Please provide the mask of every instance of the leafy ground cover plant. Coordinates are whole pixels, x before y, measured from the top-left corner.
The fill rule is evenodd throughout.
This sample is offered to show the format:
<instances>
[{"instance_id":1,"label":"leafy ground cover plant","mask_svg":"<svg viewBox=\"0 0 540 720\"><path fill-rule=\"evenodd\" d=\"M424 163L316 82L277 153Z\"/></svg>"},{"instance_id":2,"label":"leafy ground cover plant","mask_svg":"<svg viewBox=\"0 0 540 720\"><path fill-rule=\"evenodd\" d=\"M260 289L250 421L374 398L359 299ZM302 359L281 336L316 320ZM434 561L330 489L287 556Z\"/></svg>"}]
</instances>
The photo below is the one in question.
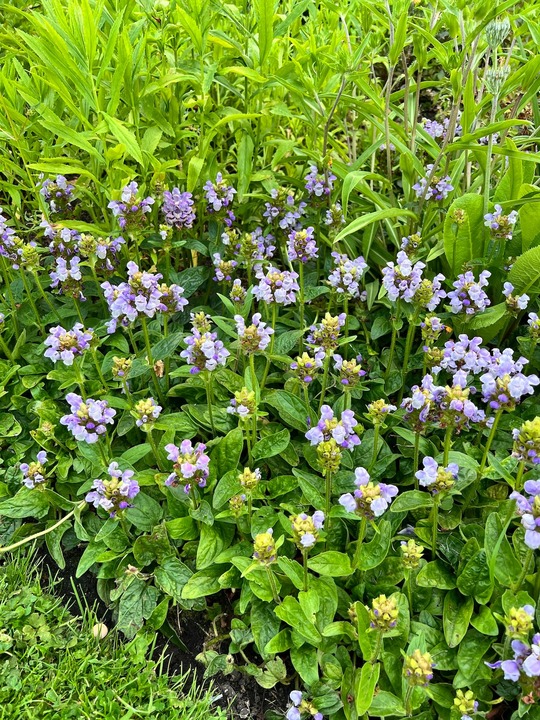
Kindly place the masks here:
<instances>
[{"instance_id":1,"label":"leafy ground cover plant","mask_svg":"<svg viewBox=\"0 0 540 720\"><path fill-rule=\"evenodd\" d=\"M500 6L353 3L340 10L328 3L276 7L261 1L246 9L238 5L51 2L31 12L8 7L15 27L2 38L0 134L3 162L0 260L4 279L2 435L5 446L0 505L2 552L41 537L61 567L64 548L84 547L76 574L95 571L100 595L116 609L117 627L128 637L165 626L170 608L221 615L230 642L224 653L210 647L201 654L209 675L241 670L269 689L281 681L291 686L289 720L311 718L536 716L538 699L539 485L538 364L540 268L538 165L538 23L532 4Z\"/></svg>"},{"instance_id":2,"label":"leafy ground cover plant","mask_svg":"<svg viewBox=\"0 0 540 720\"><path fill-rule=\"evenodd\" d=\"M10 562L0 566L0 653L1 703L0 716L6 720L16 717L27 718L108 718L143 717L178 718L193 720L225 717L224 713L213 708L211 695L202 695L181 676L171 680L163 672L163 660L154 663L147 658L147 645L138 638L124 644L88 609L82 617L74 617L54 594L54 582L49 586L42 577L33 554L23 555L19 553L7 558Z\"/></svg>"}]
</instances>

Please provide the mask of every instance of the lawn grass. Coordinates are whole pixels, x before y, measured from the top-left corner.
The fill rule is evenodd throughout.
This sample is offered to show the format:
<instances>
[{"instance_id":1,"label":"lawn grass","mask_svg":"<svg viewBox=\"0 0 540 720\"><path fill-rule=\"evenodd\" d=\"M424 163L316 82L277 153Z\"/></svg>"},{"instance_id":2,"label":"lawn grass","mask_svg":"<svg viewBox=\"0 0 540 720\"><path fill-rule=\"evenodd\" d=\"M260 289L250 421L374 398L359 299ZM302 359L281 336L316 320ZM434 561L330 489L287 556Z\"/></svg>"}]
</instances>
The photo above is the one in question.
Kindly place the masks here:
<instances>
[{"instance_id":1,"label":"lawn grass","mask_svg":"<svg viewBox=\"0 0 540 720\"><path fill-rule=\"evenodd\" d=\"M46 581L32 555L21 554L8 558L0 568L0 719L5 720L42 719L67 720L73 718L80 720L136 720L140 718L166 720L225 720L225 712L211 707L211 692L201 692L187 675L171 678L164 671L164 660L154 661L149 658L151 650L142 636L123 644L112 630L102 641L94 636L92 629L98 620L89 608L80 616L73 615L54 594L54 582Z\"/></svg>"}]
</instances>

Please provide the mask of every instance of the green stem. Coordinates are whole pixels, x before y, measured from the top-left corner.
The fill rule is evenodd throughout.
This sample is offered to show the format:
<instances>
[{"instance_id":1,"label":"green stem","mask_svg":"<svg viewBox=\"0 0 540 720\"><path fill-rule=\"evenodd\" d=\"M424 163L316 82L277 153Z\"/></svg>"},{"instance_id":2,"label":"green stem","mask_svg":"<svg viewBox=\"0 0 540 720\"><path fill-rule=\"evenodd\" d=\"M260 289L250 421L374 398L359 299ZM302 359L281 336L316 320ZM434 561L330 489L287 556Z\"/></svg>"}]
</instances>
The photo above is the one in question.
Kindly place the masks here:
<instances>
[{"instance_id":1,"label":"green stem","mask_svg":"<svg viewBox=\"0 0 540 720\"><path fill-rule=\"evenodd\" d=\"M360 521L360 527L353 560L353 568L357 568L359 564L361 551L367 528L367 521L365 517Z\"/></svg>"},{"instance_id":2,"label":"green stem","mask_svg":"<svg viewBox=\"0 0 540 720\"><path fill-rule=\"evenodd\" d=\"M406 584L408 601L409 605L409 609L411 618L413 617L413 603L414 575L412 569L408 568L406 571Z\"/></svg>"},{"instance_id":3,"label":"green stem","mask_svg":"<svg viewBox=\"0 0 540 720\"><path fill-rule=\"evenodd\" d=\"M304 329L305 318L304 313L305 313L304 302L304 264L300 261L299 272L299 285L300 289L299 296L300 324L300 330L303 332L299 339L299 348L298 352L301 357L303 349Z\"/></svg>"},{"instance_id":4,"label":"green stem","mask_svg":"<svg viewBox=\"0 0 540 720\"><path fill-rule=\"evenodd\" d=\"M303 560L303 582L304 592L307 592L309 588L309 576L308 563L307 565L308 559L308 550L304 549L302 552Z\"/></svg>"},{"instance_id":5,"label":"green stem","mask_svg":"<svg viewBox=\"0 0 540 720\"><path fill-rule=\"evenodd\" d=\"M376 644L373 655L370 661L371 664L375 664L377 661L381 650L383 639L383 634L380 630L377 633L377 639Z\"/></svg>"},{"instance_id":6,"label":"green stem","mask_svg":"<svg viewBox=\"0 0 540 720\"><path fill-rule=\"evenodd\" d=\"M416 472L418 471L419 461L419 454L420 436L420 432L416 431L415 434L414 452L413 467L413 475L415 479L415 489L419 490L418 485L418 480L416 477Z\"/></svg>"},{"instance_id":7,"label":"green stem","mask_svg":"<svg viewBox=\"0 0 540 720\"><path fill-rule=\"evenodd\" d=\"M371 473L376 461L378 453L379 440L380 430L380 424L375 422L374 427L374 441L371 460L370 462L369 471Z\"/></svg>"},{"instance_id":8,"label":"green stem","mask_svg":"<svg viewBox=\"0 0 540 720\"><path fill-rule=\"evenodd\" d=\"M84 328L85 324L81 309L80 304L77 298L73 297L74 304L79 321Z\"/></svg>"},{"instance_id":9,"label":"green stem","mask_svg":"<svg viewBox=\"0 0 540 720\"><path fill-rule=\"evenodd\" d=\"M76 361L75 365L75 369L77 380L83 400L86 401L87 396L85 389L85 381L84 376L82 370L82 357Z\"/></svg>"},{"instance_id":10,"label":"green stem","mask_svg":"<svg viewBox=\"0 0 540 720\"><path fill-rule=\"evenodd\" d=\"M269 352L267 357L266 364L263 376L261 383L260 389L261 395L265 385L266 381L270 367L271 363L270 357L273 355L274 346L275 342L275 330L277 319L277 312L278 304L274 302L272 304L272 315L271 326L274 331L271 337Z\"/></svg>"},{"instance_id":11,"label":"green stem","mask_svg":"<svg viewBox=\"0 0 540 720\"><path fill-rule=\"evenodd\" d=\"M213 435L215 436L216 434L213 416L213 387L212 389L213 377L211 371L207 371L206 374L205 382L207 401L210 423Z\"/></svg>"},{"instance_id":12,"label":"green stem","mask_svg":"<svg viewBox=\"0 0 540 720\"><path fill-rule=\"evenodd\" d=\"M4 257L0 257L0 264L5 287L6 289L6 294L9 300L13 324L16 337L19 337L20 332L17 317L17 306L12 292L9 274Z\"/></svg>"},{"instance_id":13,"label":"green stem","mask_svg":"<svg viewBox=\"0 0 540 720\"><path fill-rule=\"evenodd\" d=\"M439 497L436 493L433 498L432 524L432 559L435 560L436 558L437 541L438 523Z\"/></svg>"},{"instance_id":14,"label":"green stem","mask_svg":"<svg viewBox=\"0 0 540 720\"><path fill-rule=\"evenodd\" d=\"M392 324L392 334L387 367L385 372L384 379L387 380L391 371L392 367L396 344L397 336L397 325L400 315L400 309L399 301L396 306L396 312L395 317Z\"/></svg>"},{"instance_id":15,"label":"green stem","mask_svg":"<svg viewBox=\"0 0 540 720\"><path fill-rule=\"evenodd\" d=\"M270 567L266 564L266 568L268 575L274 601L276 604L280 604L279 594L278 594L274 576L273 572Z\"/></svg>"},{"instance_id":16,"label":"green stem","mask_svg":"<svg viewBox=\"0 0 540 720\"><path fill-rule=\"evenodd\" d=\"M145 317L141 317L141 323L145 344L147 357L151 372L153 382L160 404L164 405L165 402L154 367L154 362L152 356L151 346L147 323Z\"/></svg>"},{"instance_id":17,"label":"green stem","mask_svg":"<svg viewBox=\"0 0 540 720\"><path fill-rule=\"evenodd\" d=\"M477 475L477 479L480 479L482 476L487 462L488 454L495 436L499 422L503 412L503 408L500 408L496 413L493 424L490 431L484 450L482 459Z\"/></svg>"},{"instance_id":18,"label":"green stem","mask_svg":"<svg viewBox=\"0 0 540 720\"><path fill-rule=\"evenodd\" d=\"M452 430L453 430L452 426L447 426L446 430L444 442L443 459L443 466L445 467L448 465L449 453L452 442Z\"/></svg>"},{"instance_id":19,"label":"green stem","mask_svg":"<svg viewBox=\"0 0 540 720\"><path fill-rule=\"evenodd\" d=\"M348 340L349 334L349 310L348 306L349 300L347 294L345 294L344 301L344 312L346 316L345 320L344 331L344 336L345 340ZM346 341L342 348L344 358L348 358L348 344Z\"/></svg>"},{"instance_id":20,"label":"green stem","mask_svg":"<svg viewBox=\"0 0 540 720\"><path fill-rule=\"evenodd\" d=\"M260 391L258 391L257 379L255 369L254 355L250 354L249 360L250 366L250 370L252 386L252 391L255 392L256 400L256 408L252 420L252 434L253 444L257 443L257 414L259 403Z\"/></svg>"},{"instance_id":21,"label":"green stem","mask_svg":"<svg viewBox=\"0 0 540 720\"><path fill-rule=\"evenodd\" d=\"M519 465L518 472L516 477L515 486L515 490L520 491L521 491L521 483L522 479L525 469L525 462L521 461Z\"/></svg>"},{"instance_id":22,"label":"green stem","mask_svg":"<svg viewBox=\"0 0 540 720\"><path fill-rule=\"evenodd\" d=\"M96 443L98 451L100 455L103 462L105 468L108 468L109 464L109 462L106 455L105 448L104 448L102 443L98 440L98 442Z\"/></svg>"},{"instance_id":23,"label":"green stem","mask_svg":"<svg viewBox=\"0 0 540 720\"><path fill-rule=\"evenodd\" d=\"M168 393L170 386L170 380L169 376L170 368L170 356L166 356L164 363L164 372L166 392ZM168 317L166 313L163 316L163 338L168 338ZM168 260L170 261L170 256Z\"/></svg>"},{"instance_id":24,"label":"green stem","mask_svg":"<svg viewBox=\"0 0 540 720\"><path fill-rule=\"evenodd\" d=\"M332 474L330 471L326 471L325 476L325 516L327 524L327 532L328 530L329 520L329 516L331 508L332 482Z\"/></svg>"},{"instance_id":25,"label":"green stem","mask_svg":"<svg viewBox=\"0 0 540 720\"><path fill-rule=\"evenodd\" d=\"M328 378L331 354L327 351L325 356L323 374L321 392L319 404L319 414L320 416L322 405L323 407L326 390Z\"/></svg>"},{"instance_id":26,"label":"green stem","mask_svg":"<svg viewBox=\"0 0 540 720\"><path fill-rule=\"evenodd\" d=\"M407 688L404 702L406 715L408 717L412 717L412 708L411 706L413 686L409 685L408 684Z\"/></svg>"},{"instance_id":27,"label":"green stem","mask_svg":"<svg viewBox=\"0 0 540 720\"><path fill-rule=\"evenodd\" d=\"M149 429L147 433L148 439L151 446L154 457L160 471L165 473L165 470L162 465L160 461L160 457L157 444L151 429Z\"/></svg>"},{"instance_id":28,"label":"green stem","mask_svg":"<svg viewBox=\"0 0 540 720\"><path fill-rule=\"evenodd\" d=\"M303 390L305 403L306 407L308 426L311 426L311 411L309 399L308 388L306 383L303 383Z\"/></svg>"},{"instance_id":29,"label":"green stem","mask_svg":"<svg viewBox=\"0 0 540 720\"><path fill-rule=\"evenodd\" d=\"M416 324L418 316L418 312L416 312L411 323L409 323L406 339L405 349L403 363L403 383L400 391L397 405L399 406L403 398L408 370L408 364L412 348L416 328Z\"/></svg>"},{"instance_id":30,"label":"green stem","mask_svg":"<svg viewBox=\"0 0 540 720\"><path fill-rule=\"evenodd\" d=\"M101 369L97 356L96 350L92 350L91 352L94 364L95 367L102 386L107 393L108 390L108 386Z\"/></svg>"},{"instance_id":31,"label":"green stem","mask_svg":"<svg viewBox=\"0 0 540 720\"><path fill-rule=\"evenodd\" d=\"M534 555L534 551L530 548L528 548L523 564L523 568L520 576L517 582L513 588L513 592L516 593L520 590L523 583L529 571L530 564L533 559Z\"/></svg>"},{"instance_id":32,"label":"green stem","mask_svg":"<svg viewBox=\"0 0 540 720\"><path fill-rule=\"evenodd\" d=\"M20 273L26 293L28 299L33 311L37 324L40 329L41 334L45 337L45 332L41 320L41 316L37 308L33 298L32 291L29 285L27 277L25 273L21 267Z\"/></svg>"},{"instance_id":33,"label":"green stem","mask_svg":"<svg viewBox=\"0 0 540 720\"><path fill-rule=\"evenodd\" d=\"M37 287L38 291L42 298L51 310L58 322L62 322L62 319L54 305L46 294L40 282L39 278L34 271L33 275L35 283Z\"/></svg>"},{"instance_id":34,"label":"green stem","mask_svg":"<svg viewBox=\"0 0 540 720\"><path fill-rule=\"evenodd\" d=\"M493 147L493 134L490 134L488 140L484 181L484 215L488 212L490 194L491 174L492 149ZM490 125L495 122L498 102L498 96L494 95L492 99L490 118Z\"/></svg>"},{"instance_id":35,"label":"green stem","mask_svg":"<svg viewBox=\"0 0 540 720\"><path fill-rule=\"evenodd\" d=\"M8 360L12 360L13 359L12 354L10 350L4 340L2 336L0 334L0 347L2 351Z\"/></svg>"}]
</instances>

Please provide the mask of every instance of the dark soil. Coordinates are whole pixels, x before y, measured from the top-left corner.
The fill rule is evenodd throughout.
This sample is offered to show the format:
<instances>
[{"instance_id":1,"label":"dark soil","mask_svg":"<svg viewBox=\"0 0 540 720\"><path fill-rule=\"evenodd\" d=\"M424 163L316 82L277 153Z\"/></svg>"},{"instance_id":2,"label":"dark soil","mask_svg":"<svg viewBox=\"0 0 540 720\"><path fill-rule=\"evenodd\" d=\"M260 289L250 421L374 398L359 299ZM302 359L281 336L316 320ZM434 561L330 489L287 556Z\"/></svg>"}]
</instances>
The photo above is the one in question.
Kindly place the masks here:
<instances>
[{"instance_id":1,"label":"dark soil","mask_svg":"<svg viewBox=\"0 0 540 720\"><path fill-rule=\"evenodd\" d=\"M213 636L212 625L206 619L203 614L172 610L167 619L190 652L179 648L158 631L153 656L156 661L163 655L165 669L172 675L188 672L196 677L201 686L212 687L216 705L229 710L232 720L264 720L270 710L284 716L287 707L289 690L283 684L267 690L258 685L254 678L235 671L229 676L218 675L209 680L204 679L204 666L196 660L196 656L203 651L205 643ZM75 572L84 548L77 547L63 551L67 566L61 571L43 546L37 552L37 557L42 561L44 570L55 583L55 591L74 613L79 613L87 606L94 609L99 619L110 627L114 624L113 614L97 594L96 579L89 571L80 578L75 578ZM212 644L212 650L227 652L225 641L222 648L216 644Z\"/></svg>"}]
</instances>

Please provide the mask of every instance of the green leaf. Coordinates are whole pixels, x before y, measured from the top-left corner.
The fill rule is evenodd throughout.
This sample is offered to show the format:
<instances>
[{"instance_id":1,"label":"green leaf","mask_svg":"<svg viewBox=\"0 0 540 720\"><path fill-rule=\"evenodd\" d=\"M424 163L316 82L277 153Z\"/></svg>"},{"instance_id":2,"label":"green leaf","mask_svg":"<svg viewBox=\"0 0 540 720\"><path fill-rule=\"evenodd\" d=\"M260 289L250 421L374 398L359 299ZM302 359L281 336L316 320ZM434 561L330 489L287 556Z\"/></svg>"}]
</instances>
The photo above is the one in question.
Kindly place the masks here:
<instances>
[{"instance_id":1,"label":"green leaf","mask_svg":"<svg viewBox=\"0 0 540 720\"><path fill-rule=\"evenodd\" d=\"M478 613L473 616L471 620L471 625L484 635L497 636L499 632L498 625L490 609L486 606L482 605Z\"/></svg>"},{"instance_id":2,"label":"green leaf","mask_svg":"<svg viewBox=\"0 0 540 720\"><path fill-rule=\"evenodd\" d=\"M532 295L540 294L540 246L537 246L522 254L514 263L508 275L508 280L514 287L513 295L519 295L525 293Z\"/></svg>"},{"instance_id":3,"label":"green leaf","mask_svg":"<svg viewBox=\"0 0 540 720\"><path fill-rule=\"evenodd\" d=\"M461 272L464 264L483 255L485 231L483 216L483 195L468 193L454 200L445 216L444 227L444 245L445 255L454 277ZM462 214L460 222L456 222L455 215L456 211Z\"/></svg>"},{"instance_id":4,"label":"green leaf","mask_svg":"<svg viewBox=\"0 0 540 720\"><path fill-rule=\"evenodd\" d=\"M105 543L101 542L97 543L91 541L86 547L79 561L75 575L78 578L85 574L90 567L95 563L97 559L106 549Z\"/></svg>"},{"instance_id":5,"label":"green leaf","mask_svg":"<svg viewBox=\"0 0 540 720\"><path fill-rule=\"evenodd\" d=\"M153 586L149 585L142 579L135 577L122 594L119 601L118 610L118 618L116 627L130 639L134 637L139 629L143 627L144 621L150 617L156 606L159 593L158 589Z\"/></svg>"},{"instance_id":6,"label":"green leaf","mask_svg":"<svg viewBox=\"0 0 540 720\"><path fill-rule=\"evenodd\" d=\"M154 577L157 584L166 594L172 597L174 601L181 602L182 598L182 591L189 580L193 575L192 571L183 563L177 558L172 556L164 559L154 571Z\"/></svg>"},{"instance_id":7,"label":"green leaf","mask_svg":"<svg viewBox=\"0 0 540 720\"><path fill-rule=\"evenodd\" d=\"M373 701L374 693L379 677L381 667L379 663L365 663L360 670L356 670L355 677L355 707L359 717L368 711Z\"/></svg>"},{"instance_id":8,"label":"green leaf","mask_svg":"<svg viewBox=\"0 0 540 720\"><path fill-rule=\"evenodd\" d=\"M279 419L297 430L305 433L307 430L307 420L305 404L298 398L292 394L284 390L271 391L262 401L277 410Z\"/></svg>"},{"instance_id":9,"label":"green leaf","mask_svg":"<svg viewBox=\"0 0 540 720\"><path fill-rule=\"evenodd\" d=\"M428 508L433 506L433 497L426 491L412 490L399 494L390 506L391 512L407 512L421 508Z\"/></svg>"},{"instance_id":10,"label":"green leaf","mask_svg":"<svg viewBox=\"0 0 540 720\"><path fill-rule=\"evenodd\" d=\"M187 582L182 591L182 599L196 599L219 592L221 589L219 578L223 572L223 566L213 566L195 573Z\"/></svg>"},{"instance_id":11,"label":"green leaf","mask_svg":"<svg viewBox=\"0 0 540 720\"><path fill-rule=\"evenodd\" d=\"M353 572L349 556L344 553L333 551L327 551L308 559L308 565L309 569L323 576L336 577L345 577L351 575Z\"/></svg>"},{"instance_id":12,"label":"green leaf","mask_svg":"<svg viewBox=\"0 0 540 720\"><path fill-rule=\"evenodd\" d=\"M31 489L24 487L18 491L14 497L6 499L0 502L0 515L12 519L19 519L32 517L37 518L42 518L48 513L49 507L49 502L47 496L38 489Z\"/></svg>"},{"instance_id":13,"label":"green leaf","mask_svg":"<svg viewBox=\"0 0 540 720\"><path fill-rule=\"evenodd\" d=\"M280 431L264 437L255 444L252 449L252 456L254 460L258 460L273 457L280 454L288 447L290 440L290 433L286 428Z\"/></svg>"},{"instance_id":14,"label":"green leaf","mask_svg":"<svg viewBox=\"0 0 540 720\"><path fill-rule=\"evenodd\" d=\"M369 718L370 717L406 716L405 708L402 701L392 693L382 690L374 696L368 711Z\"/></svg>"},{"instance_id":15,"label":"green leaf","mask_svg":"<svg viewBox=\"0 0 540 720\"><path fill-rule=\"evenodd\" d=\"M234 528L230 525L216 522L214 525L201 524L200 529L200 538L197 550L196 566L199 571L211 566L215 558L226 548L230 545L234 532Z\"/></svg>"},{"instance_id":16,"label":"green leaf","mask_svg":"<svg viewBox=\"0 0 540 720\"><path fill-rule=\"evenodd\" d=\"M290 651L290 655L293 666L306 685L311 685L318 682L319 678L317 656L317 648L306 645L299 647L292 647Z\"/></svg>"},{"instance_id":17,"label":"green leaf","mask_svg":"<svg viewBox=\"0 0 540 720\"><path fill-rule=\"evenodd\" d=\"M467 631L474 607L474 601L472 597L465 598L456 590L452 590L446 593L443 609L443 625L445 640L450 648L456 647L461 642Z\"/></svg>"},{"instance_id":18,"label":"green leaf","mask_svg":"<svg viewBox=\"0 0 540 720\"><path fill-rule=\"evenodd\" d=\"M238 427L230 431L226 436L221 439L211 452L210 473L208 483L210 485L216 477L220 478L229 472L237 468L243 448L244 441L242 429Z\"/></svg>"},{"instance_id":19,"label":"green leaf","mask_svg":"<svg viewBox=\"0 0 540 720\"><path fill-rule=\"evenodd\" d=\"M306 616L298 601L290 596L286 596L282 603L274 608L275 614L282 620L294 628L307 642L316 647L319 645L322 639L320 634L316 627Z\"/></svg>"},{"instance_id":20,"label":"green leaf","mask_svg":"<svg viewBox=\"0 0 540 720\"><path fill-rule=\"evenodd\" d=\"M139 492L133 500L133 506L126 511L126 516L128 520L134 524L136 528L144 532L150 532L154 526L158 524L161 519L163 510L160 504L150 496L143 492Z\"/></svg>"},{"instance_id":21,"label":"green leaf","mask_svg":"<svg viewBox=\"0 0 540 720\"><path fill-rule=\"evenodd\" d=\"M334 243L339 242L349 235L363 229L373 223L386 219L400 217L404 218L408 217L416 219L416 215L412 211L399 208L386 208L362 215L354 220L338 233L334 240Z\"/></svg>"},{"instance_id":22,"label":"green leaf","mask_svg":"<svg viewBox=\"0 0 540 720\"><path fill-rule=\"evenodd\" d=\"M484 604L488 602L493 591L494 584L490 574L485 550L481 549L473 555L473 556L467 563L457 579L457 587L464 595L473 596L480 604Z\"/></svg>"},{"instance_id":23,"label":"green leaf","mask_svg":"<svg viewBox=\"0 0 540 720\"><path fill-rule=\"evenodd\" d=\"M238 477L239 474L237 470L232 470L221 477L214 490L212 502L214 508L221 508L233 496L242 492L242 487L240 484Z\"/></svg>"},{"instance_id":24,"label":"green leaf","mask_svg":"<svg viewBox=\"0 0 540 720\"><path fill-rule=\"evenodd\" d=\"M101 113L107 124L110 131L121 144L124 145L127 151L140 165L144 165L144 161L141 148L134 133L126 127L124 123L117 118L111 116L104 112Z\"/></svg>"},{"instance_id":25,"label":"green leaf","mask_svg":"<svg viewBox=\"0 0 540 720\"><path fill-rule=\"evenodd\" d=\"M456 583L453 573L441 562L437 560L428 563L421 568L416 578L417 584L423 587L427 587L443 589L455 589Z\"/></svg>"},{"instance_id":26,"label":"green leaf","mask_svg":"<svg viewBox=\"0 0 540 720\"><path fill-rule=\"evenodd\" d=\"M392 537L392 527L390 522L386 520L381 520L379 524L378 529L373 538L369 543L363 543L359 555L358 569L363 571L370 570L380 565L385 559L389 550Z\"/></svg>"},{"instance_id":27,"label":"green leaf","mask_svg":"<svg viewBox=\"0 0 540 720\"><path fill-rule=\"evenodd\" d=\"M184 335L182 332L175 332L157 342L152 348L152 357L154 361L163 360L171 356L179 345Z\"/></svg>"},{"instance_id":28,"label":"green leaf","mask_svg":"<svg viewBox=\"0 0 540 720\"><path fill-rule=\"evenodd\" d=\"M279 633L280 622L269 604L259 599L254 599L251 608L250 621L251 629L256 646L263 660L267 660L274 654L266 649L267 644Z\"/></svg>"},{"instance_id":29,"label":"green leaf","mask_svg":"<svg viewBox=\"0 0 540 720\"><path fill-rule=\"evenodd\" d=\"M188 165L187 182L187 191L193 192L197 184L199 176L204 165L205 159L197 156L193 156L189 161Z\"/></svg>"},{"instance_id":30,"label":"green leaf","mask_svg":"<svg viewBox=\"0 0 540 720\"><path fill-rule=\"evenodd\" d=\"M458 665L465 678L475 681L475 673L485 654L491 646L493 642L491 638L480 633L476 630L470 629L460 644L457 655Z\"/></svg>"},{"instance_id":31,"label":"green leaf","mask_svg":"<svg viewBox=\"0 0 540 720\"><path fill-rule=\"evenodd\" d=\"M255 0L254 6L257 17L258 45L259 45L259 59L260 67L263 68L272 47L273 37L274 1L275 0Z\"/></svg>"}]
</instances>

